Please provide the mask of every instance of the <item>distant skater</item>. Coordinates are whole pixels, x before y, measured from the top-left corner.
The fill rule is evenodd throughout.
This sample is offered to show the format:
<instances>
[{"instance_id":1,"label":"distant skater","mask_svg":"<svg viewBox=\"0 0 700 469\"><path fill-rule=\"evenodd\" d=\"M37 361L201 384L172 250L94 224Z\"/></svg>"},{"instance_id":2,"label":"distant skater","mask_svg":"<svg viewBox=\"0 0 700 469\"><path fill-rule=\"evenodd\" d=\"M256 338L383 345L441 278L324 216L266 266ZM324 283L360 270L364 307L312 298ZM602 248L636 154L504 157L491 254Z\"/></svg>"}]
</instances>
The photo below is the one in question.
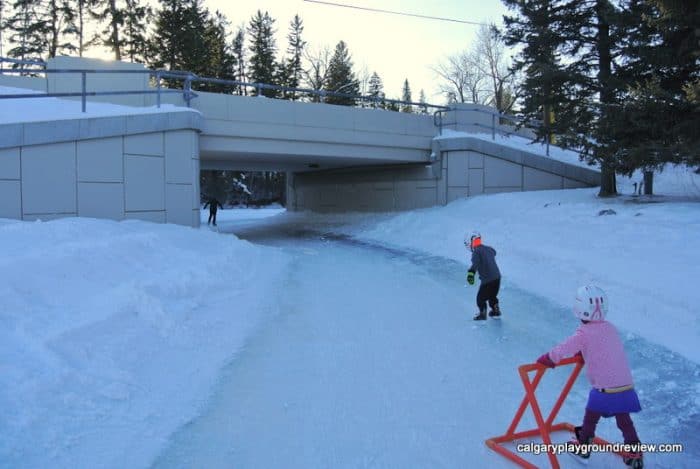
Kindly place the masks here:
<instances>
[{"instance_id":1,"label":"distant skater","mask_svg":"<svg viewBox=\"0 0 700 469\"><path fill-rule=\"evenodd\" d=\"M471 264L467 276L467 282L472 286L475 282L475 274L478 272L481 281L476 300L479 311L473 320L483 320L487 319L487 302L491 309L488 315L494 318L499 318L501 314L498 297L500 286L501 274L495 260L496 252L494 248L482 244L481 240L481 236L478 232L474 232L469 236L465 235L464 244L471 250Z\"/></svg>"},{"instance_id":2,"label":"distant skater","mask_svg":"<svg viewBox=\"0 0 700 469\"><path fill-rule=\"evenodd\" d=\"M212 196L205 204L203 207L205 209L209 206L209 212L208 225L213 223L213 226L217 226L216 220L217 210L219 208L223 209L223 207L217 199Z\"/></svg>"}]
</instances>

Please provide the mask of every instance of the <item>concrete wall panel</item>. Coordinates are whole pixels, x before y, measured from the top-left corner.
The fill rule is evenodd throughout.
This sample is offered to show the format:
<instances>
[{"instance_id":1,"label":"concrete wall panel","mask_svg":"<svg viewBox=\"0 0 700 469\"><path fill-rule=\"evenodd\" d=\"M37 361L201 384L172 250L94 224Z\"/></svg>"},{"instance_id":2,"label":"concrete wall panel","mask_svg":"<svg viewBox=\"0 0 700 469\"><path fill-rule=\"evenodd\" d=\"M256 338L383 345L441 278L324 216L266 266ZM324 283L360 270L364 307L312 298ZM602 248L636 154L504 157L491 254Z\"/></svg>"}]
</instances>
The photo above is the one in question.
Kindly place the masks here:
<instances>
[{"instance_id":1,"label":"concrete wall panel","mask_svg":"<svg viewBox=\"0 0 700 469\"><path fill-rule=\"evenodd\" d=\"M485 157L484 165L485 177L484 183L485 187L510 187L514 186L521 187L522 183L522 166L507 161L492 157Z\"/></svg>"},{"instance_id":2,"label":"concrete wall panel","mask_svg":"<svg viewBox=\"0 0 700 469\"><path fill-rule=\"evenodd\" d=\"M59 143L57 144L43 145L24 147L21 153L22 175L22 197L24 214L65 213L75 213L77 209L76 204L76 143Z\"/></svg>"},{"instance_id":3,"label":"concrete wall panel","mask_svg":"<svg viewBox=\"0 0 700 469\"><path fill-rule=\"evenodd\" d=\"M457 199L466 198L469 194L469 188L465 187L464 188L460 187L453 188L448 188L447 199L447 203L451 202Z\"/></svg>"},{"instance_id":4,"label":"concrete wall panel","mask_svg":"<svg viewBox=\"0 0 700 469\"><path fill-rule=\"evenodd\" d=\"M448 179L447 181L448 187L458 186L465 187L469 185L468 176L469 170L468 166L469 162L469 155L465 152L450 152L447 154L448 158Z\"/></svg>"},{"instance_id":5,"label":"concrete wall panel","mask_svg":"<svg viewBox=\"0 0 700 469\"><path fill-rule=\"evenodd\" d=\"M21 219L22 217L20 181L0 180L0 218L4 218Z\"/></svg>"},{"instance_id":6,"label":"concrete wall panel","mask_svg":"<svg viewBox=\"0 0 700 469\"><path fill-rule=\"evenodd\" d=\"M187 225L191 222L192 211L190 204L192 197L192 186L188 184L166 184L166 219L167 223L173 223Z\"/></svg>"},{"instance_id":7,"label":"concrete wall panel","mask_svg":"<svg viewBox=\"0 0 700 469\"><path fill-rule=\"evenodd\" d=\"M124 218L124 185L121 183L106 183L78 182L78 216L120 220Z\"/></svg>"},{"instance_id":8,"label":"concrete wall panel","mask_svg":"<svg viewBox=\"0 0 700 469\"><path fill-rule=\"evenodd\" d=\"M319 127L345 129L352 129L354 126L354 115L351 108L343 106L336 106L317 103L309 103L308 105L297 110L296 119L296 124L302 126Z\"/></svg>"},{"instance_id":9,"label":"concrete wall panel","mask_svg":"<svg viewBox=\"0 0 700 469\"><path fill-rule=\"evenodd\" d=\"M565 178L563 180L563 188L565 189L582 188L589 187L589 186L579 181L572 180Z\"/></svg>"},{"instance_id":10,"label":"concrete wall panel","mask_svg":"<svg viewBox=\"0 0 700 469\"><path fill-rule=\"evenodd\" d=\"M469 155L469 168L480 169L484 169L484 155L480 153L469 151L471 152L467 152Z\"/></svg>"},{"instance_id":11,"label":"concrete wall panel","mask_svg":"<svg viewBox=\"0 0 700 469\"><path fill-rule=\"evenodd\" d=\"M157 211L125 212L125 219L132 219L139 220L156 223L166 223L166 214L164 210L162 211Z\"/></svg>"},{"instance_id":12,"label":"concrete wall panel","mask_svg":"<svg viewBox=\"0 0 700 469\"><path fill-rule=\"evenodd\" d=\"M6 149L0 149L0 179L20 179L20 148L8 148Z\"/></svg>"},{"instance_id":13,"label":"concrete wall panel","mask_svg":"<svg viewBox=\"0 0 700 469\"><path fill-rule=\"evenodd\" d=\"M522 190L521 187L517 186L508 187L502 186L504 187L493 187L485 188L484 193L487 194L504 193L515 192L519 192Z\"/></svg>"},{"instance_id":14,"label":"concrete wall panel","mask_svg":"<svg viewBox=\"0 0 700 469\"><path fill-rule=\"evenodd\" d=\"M169 132L165 134L166 175L166 183L174 183L191 184L193 171L193 156L197 153L194 147L195 141L193 132L189 131L181 131L177 132Z\"/></svg>"},{"instance_id":15,"label":"concrete wall panel","mask_svg":"<svg viewBox=\"0 0 700 469\"><path fill-rule=\"evenodd\" d=\"M163 134L159 132L156 133L150 133L135 135L129 135L124 138L124 153L134 155L164 156L164 143Z\"/></svg>"},{"instance_id":16,"label":"concrete wall panel","mask_svg":"<svg viewBox=\"0 0 700 469\"><path fill-rule=\"evenodd\" d=\"M560 189L563 188L563 180L562 176L536 170L531 168L525 167L523 170L523 190L529 191L534 190Z\"/></svg>"},{"instance_id":17,"label":"concrete wall panel","mask_svg":"<svg viewBox=\"0 0 700 469\"><path fill-rule=\"evenodd\" d=\"M123 169L123 137L113 137L113 138L78 141L77 146L78 181L89 182L123 182L124 178Z\"/></svg>"},{"instance_id":18,"label":"concrete wall panel","mask_svg":"<svg viewBox=\"0 0 700 469\"><path fill-rule=\"evenodd\" d=\"M144 156L125 155L125 190L126 204L125 208L127 212L134 211L154 211L165 210L165 189L164 160L161 158L156 158Z\"/></svg>"},{"instance_id":19,"label":"concrete wall panel","mask_svg":"<svg viewBox=\"0 0 700 469\"><path fill-rule=\"evenodd\" d=\"M484 169L470 169L469 174L469 195L476 195L484 193Z\"/></svg>"}]
</instances>

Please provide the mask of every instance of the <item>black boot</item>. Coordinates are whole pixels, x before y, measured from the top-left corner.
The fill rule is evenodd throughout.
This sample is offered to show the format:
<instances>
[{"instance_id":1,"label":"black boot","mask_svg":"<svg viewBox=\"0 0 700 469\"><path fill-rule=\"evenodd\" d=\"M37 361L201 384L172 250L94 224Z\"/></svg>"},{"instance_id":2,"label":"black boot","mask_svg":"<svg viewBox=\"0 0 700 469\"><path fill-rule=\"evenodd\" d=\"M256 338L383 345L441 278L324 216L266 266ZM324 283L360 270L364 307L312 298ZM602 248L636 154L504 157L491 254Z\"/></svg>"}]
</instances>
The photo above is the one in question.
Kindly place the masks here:
<instances>
[{"instance_id":1,"label":"black boot","mask_svg":"<svg viewBox=\"0 0 700 469\"><path fill-rule=\"evenodd\" d=\"M578 426L574 428L575 438L570 441L571 444L573 444L574 448L571 454L584 460L588 460L590 457L590 448L587 446L592 443L593 438L591 437L584 441L581 437L582 426Z\"/></svg>"},{"instance_id":2,"label":"black boot","mask_svg":"<svg viewBox=\"0 0 700 469\"><path fill-rule=\"evenodd\" d=\"M501 316L501 312L498 304L494 304L492 308L489 313L489 316L492 317L496 318Z\"/></svg>"},{"instance_id":3,"label":"black boot","mask_svg":"<svg viewBox=\"0 0 700 469\"><path fill-rule=\"evenodd\" d=\"M643 469L643 455L641 451L635 451L630 453L625 453L623 456L623 462L629 467L636 469ZM633 443L639 445L639 442L637 442Z\"/></svg>"},{"instance_id":4,"label":"black boot","mask_svg":"<svg viewBox=\"0 0 700 469\"><path fill-rule=\"evenodd\" d=\"M473 320L487 320L486 307L485 307L480 310L480 312L475 316L474 316Z\"/></svg>"}]
</instances>

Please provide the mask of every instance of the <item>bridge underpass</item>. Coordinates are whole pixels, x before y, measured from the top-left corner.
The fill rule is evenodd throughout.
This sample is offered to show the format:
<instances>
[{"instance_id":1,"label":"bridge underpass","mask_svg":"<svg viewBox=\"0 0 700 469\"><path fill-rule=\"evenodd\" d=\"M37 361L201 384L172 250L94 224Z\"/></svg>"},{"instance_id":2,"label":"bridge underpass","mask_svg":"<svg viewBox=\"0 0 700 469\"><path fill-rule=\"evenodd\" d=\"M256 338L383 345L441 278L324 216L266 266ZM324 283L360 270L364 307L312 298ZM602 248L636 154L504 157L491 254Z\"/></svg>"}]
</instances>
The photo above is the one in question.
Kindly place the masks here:
<instances>
[{"instance_id":1,"label":"bridge underpass","mask_svg":"<svg viewBox=\"0 0 700 469\"><path fill-rule=\"evenodd\" d=\"M465 134L436 139L442 130L429 115L253 97L197 92L188 111L182 94L167 94L160 97L162 103L178 106L154 111L148 117L134 116L124 107L121 116L105 120L89 115L93 100L139 107L155 105L157 97L152 94L94 97L89 101L88 112L76 118L45 123L29 132L37 123L14 122L6 133L21 125L20 135L41 132L40 141L30 138L2 139L0 149L12 162L3 183L10 197L0 209L1 216L25 219L65 216L92 216L118 219L131 218L195 225L199 224L199 170L206 169L286 171L288 210L342 211L347 210L401 210L445 204L457 198L485 193L589 186L598 184L598 172L511 147L498 140L488 141ZM493 109L471 105L455 105L445 113L442 128L466 132L483 132L493 121ZM11 84L51 93L81 90L79 75L46 73L48 78L13 79ZM87 83L87 91L123 89L152 91L146 75L115 73ZM135 69L142 65L63 57L50 60L46 69L106 68L110 70ZM50 180L13 170L17 167L30 168L34 163L38 174L48 168L67 177ZM7 78L0 75L0 86ZM60 153L60 158L45 156Z\"/></svg>"}]
</instances>

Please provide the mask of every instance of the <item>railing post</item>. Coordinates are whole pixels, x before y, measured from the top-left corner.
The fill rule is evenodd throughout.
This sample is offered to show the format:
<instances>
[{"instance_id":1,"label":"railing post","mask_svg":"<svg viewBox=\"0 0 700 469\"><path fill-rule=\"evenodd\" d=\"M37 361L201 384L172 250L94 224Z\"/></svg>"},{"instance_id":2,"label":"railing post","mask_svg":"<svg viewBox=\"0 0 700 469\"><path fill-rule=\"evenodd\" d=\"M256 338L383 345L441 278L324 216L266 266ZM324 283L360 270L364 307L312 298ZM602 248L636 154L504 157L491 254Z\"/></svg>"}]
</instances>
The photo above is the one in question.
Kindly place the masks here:
<instances>
[{"instance_id":1,"label":"railing post","mask_svg":"<svg viewBox=\"0 0 700 469\"><path fill-rule=\"evenodd\" d=\"M82 112L85 113L86 111L86 72L82 70L81 75L81 88L82 86L81 98Z\"/></svg>"},{"instance_id":2,"label":"railing post","mask_svg":"<svg viewBox=\"0 0 700 469\"><path fill-rule=\"evenodd\" d=\"M156 74L156 78L157 98L157 108L161 108L161 72L157 70Z\"/></svg>"},{"instance_id":3,"label":"railing post","mask_svg":"<svg viewBox=\"0 0 700 469\"><path fill-rule=\"evenodd\" d=\"M495 140L495 121L496 115L494 114L491 115L492 133L492 140Z\"/></svg>"},{"instance_id":4,"label":"railing post","mask_svg":"<svg viewBox=\"0 0 700 469\"><path fill-rule=\"evenodd\" d=\"M546 155L549 156L550 154L550 147L551 133L548 132L546 142Z\"/></svg>"},{"instance_id":5,"label":"railing post","mask_svg":"<svg viewBox=\"0 0 700 469\"><path fill-rule=\"evenodd\" d=\"M190 107L191 95L191 84L192 78L191 74L188 74L185 80L184 86L184 90L185 100L187 104L187 107Z\"/></svg>"}]
</instances>

